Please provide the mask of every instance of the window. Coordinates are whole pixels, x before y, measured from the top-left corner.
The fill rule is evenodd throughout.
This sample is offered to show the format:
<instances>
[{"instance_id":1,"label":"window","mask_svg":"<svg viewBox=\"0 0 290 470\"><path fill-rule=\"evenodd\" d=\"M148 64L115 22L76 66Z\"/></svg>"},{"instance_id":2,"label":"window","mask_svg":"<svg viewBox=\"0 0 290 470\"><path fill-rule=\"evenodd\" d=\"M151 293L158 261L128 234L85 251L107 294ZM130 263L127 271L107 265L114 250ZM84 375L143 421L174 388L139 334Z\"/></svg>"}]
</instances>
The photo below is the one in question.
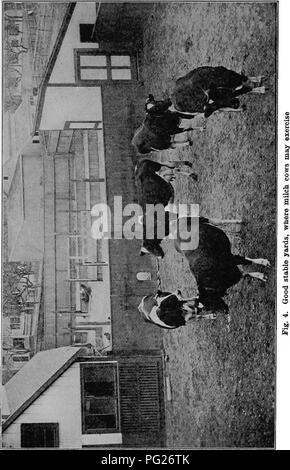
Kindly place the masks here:
<instances>
[{"instance_id":1,"label":"window","mask_svg":"<svg viewBox=\"0 0 290 470\"><path fill-rule=\"evenodd\" d=\"M23 338L13 338L13 347L17 349L25 349L24 340Z\"/></svg>"},{"instance_id":2,"label":"window","mask_svg":"<svg viewBox=\"0 0 290 470\"><path fill-rule=\"evenodd\" d=\"M119 429L118 406L117 379L117 369L115 364L81 364L82 396L82 426L84 434L104 432L117 432Z\"/></svg>"},{"instance_id":3,"label":"window","mask_svg":"<svg viewBox=\"0 0 290 470\"><path fill-rule=\"evenodd\" d=\"M95 35L93 35L94 24L81 24L79 25L80 29L80 42L96 42L95 39Z\"/></svg>"},{"instance_id":4,"label":"window","mask_svg":"<svg viewBox=\"0 0 290 470\"><path fill-rule=\"evenodd\" d=\"M49 448L59 447L59 423L22 423L21 426L21 448L40 448L42 447Z\"/></svg>"},{"instance_id":5,"label":"window","mask_svg":"<svg viewBox=\"0 0 290 470\"><path fill-rule=\"evenodd\" d=\"M100 121L66 121L64 127L64 129L102 129L102 122Z\"/></svg>"},{"instance_id":6,"label":"window","mask_svg":"<svg viewBox=\"0 0 290 470\"><path fill-rule=\"evenodd\" d=\"M10 319L10 328L13 329L19 329L21 325L20 316L11 316Z\"/></svg>"},{"instance_id":7,"label":"window","mask_svg":"<svg viewBox=\"0 0 290 470\"><path fill-rule=\"evenodd\" d=\"M13 358L13 362L28 362L29 360L29 356L27 355L17 355L19 356L14 355Z\"/></svg>"},{"instance_id":8,"label":"window","mask_svg":"<svg viewBox=\"0 0 290 470\"><path fill-rule=\"evenodd\" d=\"M77 51L77 79L82 82L85 81L129 81L133 79L135 75L135 61L129 54L108 54L97 52L95 50L87 51Z\"/></svg>"},{"instance_id":9,"label":"window","mask_svg":"<svg viewBox=\"0 0 290 470\"><path fill-rule=\"evenodd\" d=\"M88 342L88 334L87 332L79 331L74 334L74 343L80 343L84 344Z\"/></svg>"},{"instance_id":10,"label":"window","mask_svg":"<svg viewBox=\"0 0 290 470\"><path fill-rule=\"evenodd\" d=\"M11 46L14 47L19 47L20 45L19 40L15 39L14 38L11 42Z\"/></svg>"}]
</instances>

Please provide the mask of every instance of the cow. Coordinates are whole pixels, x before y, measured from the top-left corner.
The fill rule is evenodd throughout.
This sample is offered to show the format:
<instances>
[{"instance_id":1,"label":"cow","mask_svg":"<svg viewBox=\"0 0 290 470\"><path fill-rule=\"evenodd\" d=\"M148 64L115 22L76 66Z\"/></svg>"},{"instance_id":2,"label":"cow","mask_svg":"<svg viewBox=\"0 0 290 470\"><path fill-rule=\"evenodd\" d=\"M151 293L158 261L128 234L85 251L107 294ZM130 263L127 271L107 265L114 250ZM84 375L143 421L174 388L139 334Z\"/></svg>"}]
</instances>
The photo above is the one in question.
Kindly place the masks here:
<instances>
[{"instance_id":1,"label":"cow","mask_svg":"<svg viewBox=\"0 0 290 470\"><path fill-rule=\"evenodd\" d=\"M175 173L184 174L196 180L198 176L190 170L187 174L179 168L184 165L188 167L192 166L190 162L184 161L169 163L161 163L148 159L142 159L137 164L135 170L135 179L137 188L138 202L142 209L143 213L143 243L140 254L151 253L157 256L163 257L164 253L160 245L161 241L169 232L169 212L167 208L169 204L173 203L174 199L174 189L170 181L175 178ZM148 205L157 206L158 212L153 213L149 223L147 223ZM158 239L158 224L164 224L164 235ZM150 231L153 237L149 238L147 234Z\"/></svg>"},{"instance_id":2,"label":"cow","mask_svg":"<svg viewBox=\"0 0 290 470\"><path fill-rule=\"evenodd\" d=\"M180 235L182 228L189 230L192 224L198 222L193 218L184 218L179 219L176 224L174 232L174 242L176 250L184 255L196 280L198 288L200 302L212 311L223 311L228 314L228 308L223 299L229 288L237 283L243 278L247 277L259 279L264 282L267 280L267 276L261 272L243 272L237 266L251 265L256 264L266 267L270 266L269 260L262 258L254 259L238 255L233 255L231 251L231 244L226 234L219 228L211 224L205 219L199 219L198 242L197 248L192 250L187 250L182 247L182 239Z\"/></svg>"},{"instance_id":3,"label":"cow","mask_svg":"<svg viewBox=\"0 0 290 470\"><path fill-rule=\"evenodd\" d=\"M182 119L191 119L191 117L175 111L171 111L169 108L172 104L170 100L156 101L151 93L146 101L145 111L146 109L146 116L141 126L136 130L131 143L139 154L147 154L153 151L160 151L174 148L181 146L192 145L192 142L188 135L184 141L175 141L173 136L195 129L203 131L204 127L193 127L181 122ZM183 127L179 127L182 123Z\"/></svg>"},{"instance_id":4,"label":"cow","mask_svg":"<svg viewBox=\"0 0 290 470\"><path fill-rule=\"evenodd\" d=\"M143 297L138 307L139 312L141 313L144 321L154 324L161 328L168 329L175 329L185 325L191 320L204 318L209 319L213 319L216 317L216 313L210 313L202 314L204 307L204 305L200 302L198 297L183 298L179 289L172 293L158 290L156 294L150 294Z\"/></svg>"},{"instance_id":5,"label":"cow","mask_svg":"<svg viewBox=\"0 0 290 470\"><path fill-rule=\"evenodd\" d=\"M198 67L176 81L171 97L175 111L192 114L195 113L204 113L204 117L207 118L215 111L223 108L238 109L240 104L237 96L250 92L259 93L265 93L265 87L261 85L263 76L253 77L249 77L221 66L216 67L205 66Z\"/></svg>"}]
</instances>

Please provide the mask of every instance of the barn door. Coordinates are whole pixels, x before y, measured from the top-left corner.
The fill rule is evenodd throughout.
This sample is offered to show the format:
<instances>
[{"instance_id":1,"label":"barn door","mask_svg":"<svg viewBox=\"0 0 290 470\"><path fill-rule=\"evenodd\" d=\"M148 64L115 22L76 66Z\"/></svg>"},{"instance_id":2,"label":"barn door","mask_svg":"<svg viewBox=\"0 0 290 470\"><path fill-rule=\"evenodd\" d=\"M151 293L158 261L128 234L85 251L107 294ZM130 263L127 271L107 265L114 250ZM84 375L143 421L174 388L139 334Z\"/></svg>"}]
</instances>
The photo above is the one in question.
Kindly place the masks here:
<instances>
[{"instance_id":1,"label":"barn door","mask_svg":"<svg viewBox=\"0 0 290 470\"><path fill-rule=\"evenodd\" d=\"M120 401L121 429L124 445L145 447L148 446L160 447L164 446L164 409L163 386L162 361L162 357L142 357L121 358L119 360L119 379Z\"/></svg>"}]
</instances>

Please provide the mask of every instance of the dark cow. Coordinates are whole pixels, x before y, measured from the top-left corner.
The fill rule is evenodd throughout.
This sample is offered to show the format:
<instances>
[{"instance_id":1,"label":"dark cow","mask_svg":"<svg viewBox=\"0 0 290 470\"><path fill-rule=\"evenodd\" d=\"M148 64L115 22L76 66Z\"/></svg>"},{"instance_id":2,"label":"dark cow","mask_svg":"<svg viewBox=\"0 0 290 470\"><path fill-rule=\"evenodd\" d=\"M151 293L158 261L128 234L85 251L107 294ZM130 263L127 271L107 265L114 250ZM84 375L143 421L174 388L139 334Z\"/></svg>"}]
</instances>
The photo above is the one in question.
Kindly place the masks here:
<instances>
[{"instance_id":1,"label":"dark cow","mask_svg":"<svg viewBox=\"0 0 290 470\"><path fill-rule=\"evenodd\" d=\"M159 290L156 295L153 294L143 297L139 306L138 307L139 312L142 314L144 321L152 323L162 328L169 329L174 329L187 324L187 322L193 319L208 318L214 319L216 314L210 314L202 315L202 311L204 307L197 297L186 298L182 298L180 291L176 291L173 293L167 292L163 292Z\"/></svg>"},{"instance_id":2,"label":"dark cow","mask_svg":"<svg viewBox=\"0 0 290 470\"><path fill-rule=\"evenodd\" d=\"M235 109L239 108L239 101L237 96L250 92L261 93L265 93L265 87L260 87L262 79L262 77L248 77L221 66L217 67L213 67L204 66L195 69L177 80L171 96L175 110L180 112L195 113L204 113L204 117L208 117L216 110L227 107Z\"/></svg>"},{"instance_id":3,"label":"dark cow","mask_svg":"<svg viewBox=\"0 0 290 470\"><path fill-rule=\"evenodd\" d=\"M174 189L170 181L165 177L159 175L164 167L170 169L170 180L174 177L173 172L178 172L182 171L178 167L184 165L191 166L190 162L176 162L172 164L159 163L148 159L143 159L136 165L135 172L135 177L137 188L138 202L142 209L143 213L143 245L140 254L151 253L157 256L163 257L164 253L160 245L163 238L169 234L169 212L165 210L166 206L174 201ZM147 220L148 210L148 205L159 206L159 211L151 215L149 223ZM190 171L187 175L197 180L197 175ZM158 233L162 233L162 228L159 224L163 224L163 236L158 238ZM152 235L150 239L148 236L149 230Z\"/></svg>"},{"instance_id":4,"label":"dark cow","mask_svg":"<svg viewBox=\"0 0 290 470\"><path fill-rule=\"evenodd\" d=\"M226 295L227 289L240 281L240 279L246 276L266 281L266 276L260 272L249 272L243 273L238 267L238 265L249 265L256 264L264 266L270 266L269 261L261 258L254 259L232 254L230 241L225 233L219 228L209 223L204 219L199 219L199 232L198 247L194 250L185 250L182 246L182 241L179 235L183 224L183 228L190 230L191 224L197 221L189 218L182 218L178 220L178 225L175 234L175 248L186 257L190 268L196 280L199 292L199 300L206 308L215 311L223 311L227 314L228 308L222 298Z\"/></svg>"},{"instance_id":5,"label":"dark cow","mask_svg":"<svg viewBox=\"0 0 290 470\"><path fill-rule=\"evenodd\" d=\"M169 149L181 145L191 145L191 141L188 137L182 142L174 142L174 135L182 133L196 128L189 127L185 129L180 127L181 119L191 119L191 116L185 115L168 109L172 104L170 100L159 101L155 101L153 95L150 95L146 102L146 116L142 124L136 131L132 140L132 143L139 154L146 154L152 151L159 151ZM198 130L203 130L203 127L197 127Z\"/></svg>"}]
</instances>

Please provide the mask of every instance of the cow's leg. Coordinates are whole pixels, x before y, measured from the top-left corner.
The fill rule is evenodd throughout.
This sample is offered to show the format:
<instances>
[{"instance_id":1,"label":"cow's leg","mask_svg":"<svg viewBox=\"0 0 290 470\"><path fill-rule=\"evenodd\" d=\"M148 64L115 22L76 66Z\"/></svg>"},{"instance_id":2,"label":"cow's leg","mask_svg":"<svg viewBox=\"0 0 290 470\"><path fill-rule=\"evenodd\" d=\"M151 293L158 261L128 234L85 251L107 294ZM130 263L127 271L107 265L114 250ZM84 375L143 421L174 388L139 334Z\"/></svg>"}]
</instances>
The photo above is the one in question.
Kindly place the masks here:
<instances>
[{"instance_id":1,"label":"cow's leg","mask_svg":"<svg viewBox=\"0 0 290 470\"><path fill-rule=\"evenodd\" d=\"M162 165L168 168L173 170L174 173L177 173L181 175L186 175L184 176L190 177L196 180L198 179L198 175L196 174L192 171L187 172L179 168L185 166L189 168L192 168L192 163L188 161L177 161L175 162L171 162L163 163L162 161Z\"/></svg>"},{"instance_id":2,"label":"cow's leg","mask_svg":"<svg viewBox=\"0 0 290 470\"><path fill-rule=\"evenodd\" d=\"M180 301L186 302L190 302L195 301L198 299L198 296L194 295L196 296L188 297L189 298L182 297L181 292L178 290L174 292L174 293Z\"/></svg>"},{"instance_id":3,"label":"cow's leg","mask_svg":"<svg viewBox=\"0 0 290 470\"><path fill-rule=\"evenodd\" d=\"M263 94L265 94L266 90L265 86L260 86L262 87L256 87L251 90L250 93Z\"/></svg>"},{"instance_id":4,"label":"cow's leg","mask_svg":"<svg viewBox=\"0 0 290 470\"><path fill-rule=\"evenodd\" d=\"M271 265L269 261L269 260L263 258L253 259L245 257L247 258L245 258L249 263L254 264L261 265L266 267L270 267Z\"/></svg>"},{"instance_id":5,"label":"cow's leg","mask_svg":"<svg viewBox=\"0 0 290 470\"><path fill-rule=\"evenodd\" d=\"M250 265L252 264L251 260L248 259L248 258L238 255L233 255L234 260L236 265Z\"/></svg>"},{"instance_id":6,"label":"cow's leg","mask_svg":"<svg viewBox=\"0 0 290 470\"><path fill-rule=\"evenodd\" d=\"M171 162L171 161L164 163L166 162L161 162L161 165L170 168L178 168L184 166L192 168L192 163L189 161L185 161L177 160L179 161L175 161Z\"/></svg>"},{"instance_id":7,"label":"cow's leg","mask_svg":"<svg viewBox=\"0 0 290 470\"><path fill-rule=\"evenodd\" d=\"M215 320L217 316L217 314L213 313L209 314L204 314L202 315L201 313L200 317L203 319L210 320Z\"/></svg>"},{"instance_id":8,"label":"cow's leg","mask_svg":"<svg viewBox=\"0 0 290 470\"><path fill-rule=\"evenodd\" d=\"M176 204L172 203L168 203L167 206L166 205L164 209L166 212L170 212L173 213L178 214L178 206Z\"/></svg>"},{"instance_id":9,"label":"cow's leg","mask_svg":"<svg viewBox=\"0 0 290 470\"><path fill-rule=\"evenodd\" d=\"M188 319L191 320L204 320L202 319L209 320L215 320L217 316L217 314L213 313L209 313L207 314L195 314L191 316L192 317Z\"/></svg>"},{"instance_id":10,"label":"cow's leg","mask_svg":"<svg viewBox=\"0 0 290 470\"><path fill-rule=\"evenodd\" d=\"M240 112L244 111L243 107L236 108L224 107L225 108L220 108L220 109L215 112L217 112L221 113L222 112Z\"/></svg>"},{"instance_id":11,"label":"cow's leg","mask_svg":"<svg viewBox=\"0 0 290 470\"><path fill-rule=\"evenodd\" d=\"M167 109L173 113L175 113L182 119L192 119L202 113L187 112L185 111L179 111L175 108L173 104Z\"/></svg>"},{"instance_id":12,"label":"cow's leg","mask_svg":"<svg viewBox=\"0 0 290 470\"><path fill-rule=\"evenodd\" d=\"M182 146L191 146L192 144L191 138L188 135L187 131L184 129L178 129L178 130L171 138L171 144L170 148L176 148ZM175 136L178 134L185 134L185 136L181 139L183 140L175 140Z\"/></svg>"},{"instance_id":13,"label":"cow's leg","mask_svg":"<svg viewBox=\"0 0 290 470\"><path fill-rule=\"evenodd\" d=\"M263 282L266 282L268 278L264 273L258 272L247 272L249 273L244 273L242 274L243 278L249 277L252 278L257 279Z\"/></svg>"},{"instance_id":14,"label":"cow's leg","mask_svg":"<svg viewBox=\"0 0 290 470\"><path fill-rule=\"evenodd\" d=\"M255 264L267 267L270 267L271 264L270 263L267 259L262 258L254 259L246 257L243 257L238 255L234 255L234 259L235 259L237 265L248 265Z\"/></svg>"},{"instance_id":15,"label":"cow's leg","mask_svg":"<svg viewBox=\"0 0 290 470\"><path fill-rule=\"evenodd\" d=\"M200 114L201 113L187 113L176 111L178 112L176 112L181 119L191 120Z\"/></svg>"},{"instance_id":16,"label":"cow's leg","mask_svg":"<svg viewBox=\"0 0 290 470\"><path fill-rule=\"evenodd\" d=\"M169 182L174 180L175 178L176 177L174 168L170 168L157 172L156 173L167 181Z\"/></svg>"},{"instance_id":17,"label":"cow's leg","mask_svg":"<svg viewBox=\"0 0 290 470\"><path fill-rule=\"evenodd\" d=\"M257 76L248 77L249 82L259 86L261 85L262 81L265 77L266 76L261 75Z\"/></svg>"},{"instance_id":18,"label":"cow's leg","mask_svg":"<svg viewBox=\"0 0 290 470\"><path fill-rule=\"evenodd\" d=\"M174 136L179 134L186 133L188 129L185 127L186 128L180 127L179 128L178 127L172 135L171 139L174 140Z\"/></svg>"},{"instance_id":19,"label":"cow's leg","mask_svg":"<svg viewBox=\"0 0 290 470\"><path fill-rule=\"evenodd\" d=\"M195 130L197 130L203 132L205 129L205 125L203 126L195 126L194 127L193 122L187 122L189 121L184 122L183 119L180 124L180 128L185 129L188 131Z\"/></svg>"},{"instance_id":20,"label":"cow's leg","mask_svg":"<svg viewBox=\"0 0 290 470\"><path fill-rule=\"evenodd\" d=\"M237 87L234 92L234 96L238 96L247 93L252 93L265 94L266 88L265 90L265 86L261 86L262 79L263 77L261 76L259 77L253 77L249 78L247 82L244 83L241 87Z\"/></svg>"},{"instance_id":21,"label":"cow's leg","mask_svg":"<svg viewBox=\"0 0 290 470\"><path fill-rule=\"evenodd\" d=\"M187 177L189 177L195 180L196 182L198 179L198 175L195 173L191 171L189 172L183 171L179 169L175 169L174 172L178 173L179 175L183 175Z\"/></svg>"},{"instance_id":22,"label":"cow's leg","mask_svg":"<svg viewBox=\"0 0 290 470\"><path fill-rule=\"evenodd\" d=\"M233 93L233 96L239 96L245 94L246 94L252 91L253 87L248 85L243 85L241 86L236 88Z\"/></svg>"},{"instance_id":23,"label":"cow's leg","mask_svg":"<svg viewBox=\"0 0 290 470\"><path fill-rule=\"evenodd\" d=\"M192 142L187 140L188 141L177 142L173 142L170 146L170 147L168 148L173 149L181 147L187 147L192 145Z\"/></svg>"},{"instance_id":24,"label":"cow's leg","mask_svg":"<svg viewBox=\"0 0 290 470\"><path fill-rule=\"evenodd\" d=\"M209 223L213 225L232 224L241 224L243 223L242 219L222 219L208 218L208 223Z\"/></svg>"}]
</instances>

